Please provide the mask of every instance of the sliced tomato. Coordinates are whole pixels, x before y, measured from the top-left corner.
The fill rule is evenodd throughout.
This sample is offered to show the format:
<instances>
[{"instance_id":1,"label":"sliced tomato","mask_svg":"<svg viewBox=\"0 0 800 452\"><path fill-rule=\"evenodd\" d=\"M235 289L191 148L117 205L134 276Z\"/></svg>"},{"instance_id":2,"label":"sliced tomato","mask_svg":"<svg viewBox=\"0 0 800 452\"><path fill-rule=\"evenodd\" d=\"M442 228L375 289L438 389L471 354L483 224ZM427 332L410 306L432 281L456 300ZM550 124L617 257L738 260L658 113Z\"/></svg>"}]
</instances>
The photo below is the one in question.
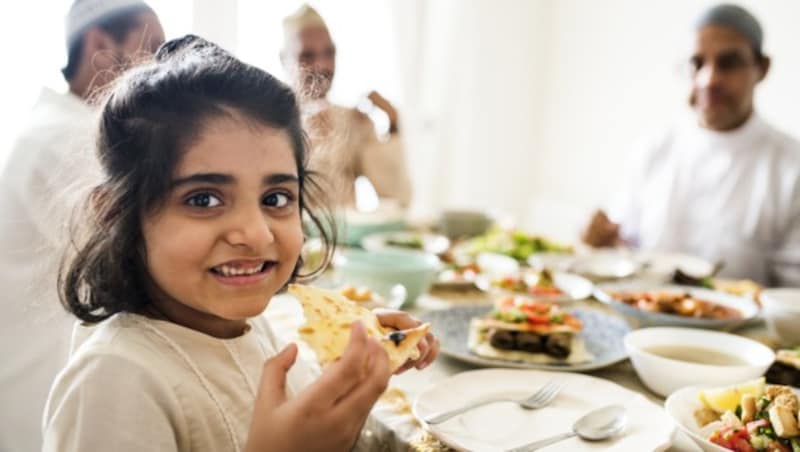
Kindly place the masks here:
<instances>
[{"instance_id":1,"label":"sliced tomato","mask_svg":"<svg viewBox=\"0 0 800 452\"><path fill-rule=\"evenodd\" d=\"M550 324L550 317L547 315L541 315L529 312L525 314L527 314L528 322L535 325L545 325Z\"/></svg>"}]
</instances>

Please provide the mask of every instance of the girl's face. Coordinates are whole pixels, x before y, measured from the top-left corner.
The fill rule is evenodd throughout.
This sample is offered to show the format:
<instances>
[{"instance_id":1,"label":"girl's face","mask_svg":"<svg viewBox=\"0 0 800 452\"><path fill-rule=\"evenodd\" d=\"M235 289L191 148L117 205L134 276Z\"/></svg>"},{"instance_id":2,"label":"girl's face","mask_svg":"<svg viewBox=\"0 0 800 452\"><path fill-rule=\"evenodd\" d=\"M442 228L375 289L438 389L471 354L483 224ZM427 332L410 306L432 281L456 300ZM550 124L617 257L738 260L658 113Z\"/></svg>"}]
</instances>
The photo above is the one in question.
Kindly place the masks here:
<instances>
[{"instance_id":1,"label":"girl's face","mask_svg":"<svg viewBox=\"0 0 800 452\"><path fill-rule=\"evenodd\" d=\"M205 129L202 135L186 152L175 169L170 192L163 207L142 221L149 275L155 284L153 302L156 311L174 322L219 337L241 335L246 319L262 313L273 295L286 284L297 264L303 241L299 203L298 172L288 134L282 130L252 124L236 116L232 119L213 120Z\"/></svg>"}]
</instances>

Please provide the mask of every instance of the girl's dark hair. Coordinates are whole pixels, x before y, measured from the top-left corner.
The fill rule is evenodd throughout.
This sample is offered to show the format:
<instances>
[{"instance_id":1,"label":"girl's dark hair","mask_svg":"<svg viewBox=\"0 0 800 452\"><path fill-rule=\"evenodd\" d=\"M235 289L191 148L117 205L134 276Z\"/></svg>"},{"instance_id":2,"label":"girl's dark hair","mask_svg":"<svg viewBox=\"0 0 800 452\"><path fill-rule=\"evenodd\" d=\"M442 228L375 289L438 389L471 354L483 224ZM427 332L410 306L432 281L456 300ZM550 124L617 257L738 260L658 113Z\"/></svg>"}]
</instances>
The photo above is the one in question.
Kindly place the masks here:
<instances>
[{"instance_id":1,"label":"girl's dark hair","mask_svg":"<svg viewBox=\"0 0 800 452\"><path fill-rule=\"evenodd\" d=\"M81 226L86 228L84 239L73 240L74 256L63 264L59 273L59 292L62 304L82 321L98 322L120 311L138 312L150 302L150 279L146 270L142 226L143 217L160 207L168 194L173 174L182 154L210 121L237 113L254 123L284 130L289 136L298 170L300 208L320 235L325 246L321 266L309 274L299 275L302 260L297 264L291 279L312 277L330 262L335 242L335 236L331 212L321 200L321 192L313 174L307 170L307 144L295 95L288 87L266 72L241 62L216 45L196 36L189 35L166 43L155 53L154 61L124 73L111 88L102 106L97 133L97 152L104 174L104 181L94 189L84 207L91 213L88 225L84 219Z\"/></svg>"}]
</instances>

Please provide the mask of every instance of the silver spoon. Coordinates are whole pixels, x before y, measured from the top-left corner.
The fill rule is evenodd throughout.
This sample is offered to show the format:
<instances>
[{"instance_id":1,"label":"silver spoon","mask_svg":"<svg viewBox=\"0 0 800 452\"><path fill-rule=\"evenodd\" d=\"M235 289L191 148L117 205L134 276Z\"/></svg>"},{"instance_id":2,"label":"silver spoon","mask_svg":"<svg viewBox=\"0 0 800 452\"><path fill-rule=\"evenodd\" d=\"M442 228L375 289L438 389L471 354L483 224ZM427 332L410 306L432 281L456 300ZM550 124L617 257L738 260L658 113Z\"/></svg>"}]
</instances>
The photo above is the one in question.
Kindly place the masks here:
<instances>
[{"instance_id":1,"label":"silver spoon","mask_svg":"<svg viewBox=\"0 0 800 452\"><path fill-rule=\"evenodd\" d=\"M625 408L619 405L612 405L594 410L583 416L574 423L572 432L565 433L531 443L510 450L507 452L530 452L575 436L579 436L582 439L590 441L598 441L612 437L620 433L624 428L627 423L627 417L625 412Z\"/></svg>"}]
</instances>

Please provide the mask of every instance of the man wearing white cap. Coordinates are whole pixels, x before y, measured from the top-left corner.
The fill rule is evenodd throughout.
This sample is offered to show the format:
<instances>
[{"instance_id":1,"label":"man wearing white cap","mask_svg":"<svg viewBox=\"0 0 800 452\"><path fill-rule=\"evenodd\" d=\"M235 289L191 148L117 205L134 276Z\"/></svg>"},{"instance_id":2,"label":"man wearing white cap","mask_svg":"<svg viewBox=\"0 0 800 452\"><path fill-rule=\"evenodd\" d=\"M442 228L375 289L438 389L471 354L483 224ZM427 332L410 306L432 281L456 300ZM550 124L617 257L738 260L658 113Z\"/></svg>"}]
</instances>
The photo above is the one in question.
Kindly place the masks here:
<instances>
[{"instance_id":1,"label":"man wearing white cap","mask_svg":"<svg viewBox=\"0 0 800 452\"><path fill-rule=\"evenodd\" d=\"M768 73L771 61L762 51L763 33L758 21L747 11L735 5L722 4L705 11L696 22L694 46L689 62L692 78L690 102L694 115L671 129L651 146L636 155L627 191L618 207L609 213L614 223L600 211L592 221L584 237L589 244L601 246L625 242L649 249L689 253L724 263L722 275L735 278L749 278L764 284L800 286L800 142L768 125L754 110L753 98L756 87Z\"/></svg>"},{"instance_id":2,"label":"man wearing white cap","mask_svg":"<svg viewBox=\"0 0 800 452\"><path fill-rule=\"evenodd\" d=\"M404 151L400 137L397 111L387 100L373 90L367 97L372 106L383 111L389 119L388 135L379 140L372 121L360 110L332 105L327 99L335 71L336 49L324 20L314 9L304 4L300 9L283 21L284 35L284 47L281 53L281 60L303 102L303 111L312 140L311 168L329 176L328 181L332 186L332 196L337 204L346 205L354 203L354 181L359 176L367 176L380 197L393 199L403 205L407 205L411 197L411 187L406 167Z\"/></svg>"},{"instance_id":3,"label":"man wearing white cap","mask_svg":"<svg viewBox=\"0 0 800 452\"><path fill-rule=\"evenodd\" d=\"M88 100L97 89L110 82L126 66L155 49L164 39L161 25L152 10L142 0L77 0L73 4L66 20L67 65L62 71L69 86L67 94L44 89L34 107L27 124L18 137L0 180L0 321L0 452L37 452L41 447L41 422L44 405L53 379L66 362L73 322L59 304L56 288L57 268L66 243L65 226L71 213L62 194L70 185L83 178L90 177L98 166L91 151L91 130L93 113Z\"/></svg>"}]
</instances>

